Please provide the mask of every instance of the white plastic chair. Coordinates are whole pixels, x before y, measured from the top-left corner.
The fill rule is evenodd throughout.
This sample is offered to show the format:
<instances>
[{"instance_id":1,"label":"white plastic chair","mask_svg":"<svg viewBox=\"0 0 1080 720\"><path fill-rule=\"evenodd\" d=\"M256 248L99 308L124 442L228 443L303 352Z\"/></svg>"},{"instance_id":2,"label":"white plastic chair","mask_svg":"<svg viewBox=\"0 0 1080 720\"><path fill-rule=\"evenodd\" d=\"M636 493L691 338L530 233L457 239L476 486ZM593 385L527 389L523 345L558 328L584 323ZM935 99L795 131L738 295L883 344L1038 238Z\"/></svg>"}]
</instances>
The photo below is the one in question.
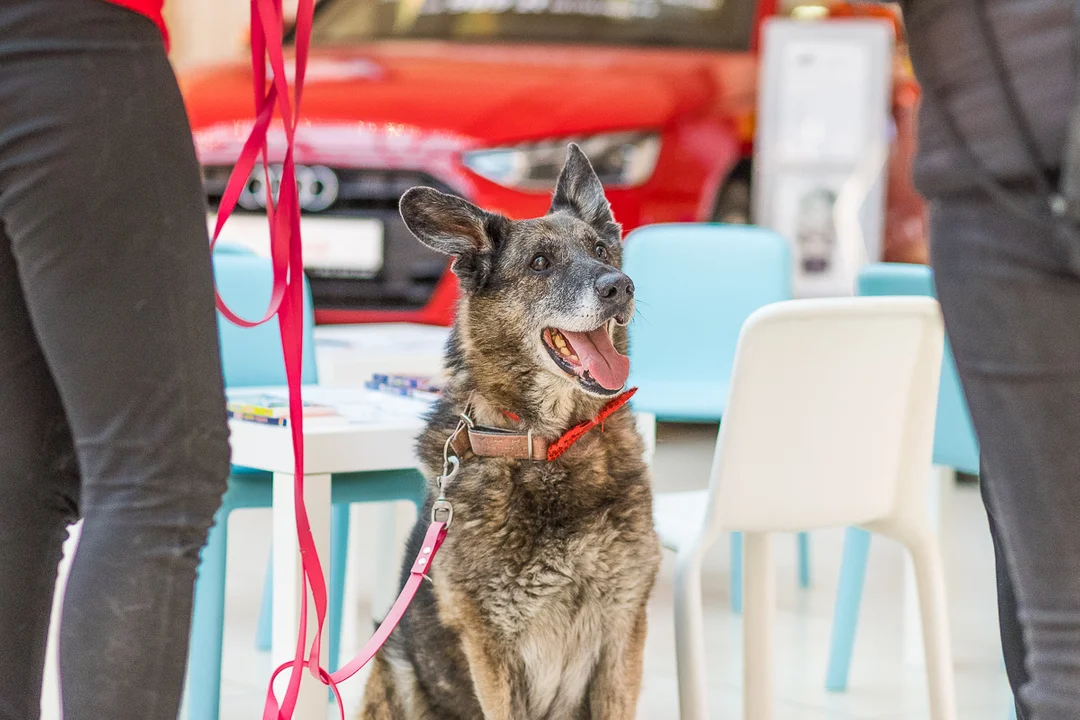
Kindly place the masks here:
<instances>
[{"instance_id":1,"label":"white plastic chair","mask_svg":"<svg viewBox=\"0 0 1080 720\"><path fill-rule=\"evenodd\" d=\"M927 487L944 334L937 303L930 298L894 297L789 301L764 307L748 318L739 340L727 412L719 433L708 491L656 494L655 524L665 546L676 551L675 622L681 720L703 720L708 714L701 576L702 560L721 532L745 532L744 719L769 720L773 715L772 644L775 580L768 533L856 525L897 539L912 553L918 579L932 720L954 720L955 702L943 572L938 543L928 520Z\"/></svg>"}]
</instances>

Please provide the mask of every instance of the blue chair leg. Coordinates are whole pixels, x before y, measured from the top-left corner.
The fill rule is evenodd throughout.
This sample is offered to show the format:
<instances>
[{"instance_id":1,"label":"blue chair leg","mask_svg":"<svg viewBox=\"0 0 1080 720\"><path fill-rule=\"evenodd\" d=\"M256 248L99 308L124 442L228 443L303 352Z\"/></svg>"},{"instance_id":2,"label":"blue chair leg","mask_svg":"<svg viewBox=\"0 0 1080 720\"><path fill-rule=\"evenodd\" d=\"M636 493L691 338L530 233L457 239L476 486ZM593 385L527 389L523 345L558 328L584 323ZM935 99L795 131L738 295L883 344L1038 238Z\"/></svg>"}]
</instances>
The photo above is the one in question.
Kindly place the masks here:
<instances>
[{"instance_id":1,"label":"blue chair leg","mask_svg":"<svg viewBox=\"0 0 1080 720\"><path fill-rule=\"evenodd\" d=\"M219 715L224 621L228 508L223 507L219 512L209 533L207 545L203 548L195 588L187 688L188 720L218 720Z\"/></svg>"},{"instance_id":2,"label":"blue chair leg","mask_svg":"<svg viewBox=\"0 0 1080 720\"><path fill-rule=\"evenodd\" d=\"M798 548L799 578L800 587L805 588L810 587L811 581L810 558L810 542L809 533L805 532L801 532L797 534Z\"/></svg>"},{"instance_id":3,"label":"blue chair leg","mask_svg":"<svg viewBox=\"0 0 1080 720\"><path fill-rule=\"evenodd\" d=\"M350 507L347 503L332 506L331 524L329 587L329 616L328 667L332 673L337 670L340 657L340 645L346 573L350 517Z\"/></svg>"},{"instance_id":4,"label":"blue chair leg","mask_svg":"<svg viewBox=\"0 0 1080 720\"><path fill-rule=\"evenodd\" d=\"M268 556L267 565L257 627L256 642L256 650L268 653L272 648L272 609L273 587L273 558L272 550Z\"/></svg>"},{"instance_id":5,"label":"blue chair leg","mask_svg":"<svg viewBox=\"0 0 1080 720\"><path fill-rule=\"evenodd\" d=\"M730 543L730 563L731 567L730 576L731 607L734 614L741 614L743 605L743 537L741 532L732 532Z\"/></svg>"},{"instance_id":6,"label":"blue chair leg","mask_svg":"<svg viewBox=\"0 0 1080 720\"><path fill-rule=\"evenodd\" d=\"M840 693L847 688L848 679L870 546L870 533L857 528L846 528L844 548L830 643L830 650L826 682L826 690Z\"/></svg>"}]
</instances>

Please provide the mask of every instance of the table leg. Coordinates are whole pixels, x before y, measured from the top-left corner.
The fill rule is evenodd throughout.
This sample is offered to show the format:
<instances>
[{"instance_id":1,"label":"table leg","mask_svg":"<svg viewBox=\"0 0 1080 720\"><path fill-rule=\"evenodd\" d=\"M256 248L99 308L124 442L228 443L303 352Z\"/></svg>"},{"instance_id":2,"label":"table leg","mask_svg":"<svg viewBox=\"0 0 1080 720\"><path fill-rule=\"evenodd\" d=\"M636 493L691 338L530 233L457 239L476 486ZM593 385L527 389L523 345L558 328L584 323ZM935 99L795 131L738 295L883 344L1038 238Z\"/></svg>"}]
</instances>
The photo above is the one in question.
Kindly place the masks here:
<instances>
[{"instance_id":1,"label":"table leg","mask_svg":"<svg viewBox=\"0 0 1080 720\"><path fill-rule=\"evenodd\" d=\"M294 475L275 472L273 480L273 606L272 657L274 668L294 658L299 621L302 574L294 511ZM304 482L304 497L311 529L323 570L328 580L331 503L331 475L305 475ZM327 691L321 683L305 671L294 716L295 720L325 720L327 713ZM308 591L308 635L305 645L309 648L316 632L316 618L313 597ZM275 686L278 698L282 698L288 683L288 672L283 672ZM328 632L324 624L321 660L324 668L328 657Z\"/></svg>"},{"instance_id":2,"label":"table leg","mask_svg":"<svg viewBox=\"0 0 1080 720\"><path fill-rule=\"evenodd\" d=\"M372 624L380 622L385 616L396 598L400 576L401 562L397 549L398 509L397 502L376 504L375 510L377 514L376 565L371 607Z\"/></svg>"}]
</instances>

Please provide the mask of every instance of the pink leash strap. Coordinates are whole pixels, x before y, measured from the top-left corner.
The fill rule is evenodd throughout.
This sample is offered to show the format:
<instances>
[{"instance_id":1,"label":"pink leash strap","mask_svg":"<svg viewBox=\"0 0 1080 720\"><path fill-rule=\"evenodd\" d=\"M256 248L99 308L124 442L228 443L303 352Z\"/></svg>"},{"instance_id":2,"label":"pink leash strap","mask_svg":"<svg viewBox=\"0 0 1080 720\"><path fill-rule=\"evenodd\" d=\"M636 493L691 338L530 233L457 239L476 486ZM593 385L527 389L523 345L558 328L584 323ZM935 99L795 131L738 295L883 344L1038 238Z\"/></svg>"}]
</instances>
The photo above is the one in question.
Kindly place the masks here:
<instances>
[{"instance_id":1,"label":"pink leash strap","mask_svg":"<svg viewBox=\"0 0 1080 720\"><path fill-rule=\"evenodd\" d=\"M423 582L428 576L432 562L446 536L448 522L432 521L410 571L410 575L398 597L375 633L353 659L331 675L319 667L317 675L322 683L331 687L342 717L344 717L343 703L337 685L349 679L370 662L399 624ZM264 714L264 718L287 717L278 710L272 684L280 674L293 666L293 661L281 665L272 674L266 702L266 711L276 714Z\"/></svg>"},{"instance_id":2,"label":"pink leash strap","mask_svg":"<svg viewBox=\"0 0 1080 720\"><path fill-rule=\"evenodd\" d=\"M409 578L398 597L375 633L353 659L331 675L334 683L340 683L350 678L370 661L383 645L400 622L423 581L427 576L434 557L446 536L447 522L432 521L411 569Z\"/></svg>"}]
</instances>

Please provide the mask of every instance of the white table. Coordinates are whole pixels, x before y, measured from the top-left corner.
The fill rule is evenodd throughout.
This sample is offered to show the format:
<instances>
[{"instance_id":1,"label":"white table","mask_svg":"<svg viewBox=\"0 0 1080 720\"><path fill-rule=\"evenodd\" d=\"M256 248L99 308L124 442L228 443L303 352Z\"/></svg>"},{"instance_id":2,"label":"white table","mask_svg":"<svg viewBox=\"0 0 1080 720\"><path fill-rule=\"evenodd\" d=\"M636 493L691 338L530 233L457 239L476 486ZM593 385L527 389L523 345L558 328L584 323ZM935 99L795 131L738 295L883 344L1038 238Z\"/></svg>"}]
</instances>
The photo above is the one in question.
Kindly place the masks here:
<instances>
[{"instance_id":1,"label":"white table","mask_svg":"<svg viewBox=\"0 0 1080 720\"><path fill-rule=\"evenodd\" d=\"M427 409L428 403L362 389L332 389L309 387L304 389L304 400L336 405L355 421L329 425L312 423L305 428L304 498L315 544L327 576L331 514L331 474L412 468L417 466L413 443L425 424L419 416ZM293 658L298 630L302 574L294 514L294 459L290 428L242 421L230 421L233 464L273 472L273 604L272 659L274 667ZM305 671L295 717L300 720L326 717L327 692L323 686ZM314 640L314 604L309 592L309 625L307 646ZM277 686L280 699L287 683L285 673ZM325 625L322 643L324 664L328 642ZM284 388L269 388L274 393L284 392Z\"/></svg>"}]
</instances>

